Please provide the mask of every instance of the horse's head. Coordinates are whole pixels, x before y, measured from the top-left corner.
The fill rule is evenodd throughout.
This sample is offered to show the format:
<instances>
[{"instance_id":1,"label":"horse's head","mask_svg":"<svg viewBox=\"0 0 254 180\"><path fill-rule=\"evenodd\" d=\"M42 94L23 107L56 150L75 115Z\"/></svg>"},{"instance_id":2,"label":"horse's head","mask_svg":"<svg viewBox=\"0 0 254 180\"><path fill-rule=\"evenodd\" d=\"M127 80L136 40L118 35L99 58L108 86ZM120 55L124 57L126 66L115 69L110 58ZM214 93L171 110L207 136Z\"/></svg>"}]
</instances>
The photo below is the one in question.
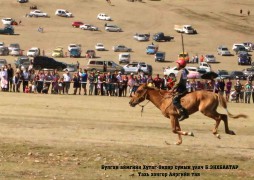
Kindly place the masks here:
<instances>
[{"instance_id":1,"label":"horse's head","mask_svg":"<svg viewBox=\"0 0 254 180\"><path fill-rule=\"evenodd\" d=\"M147 91L148 87L147 84L144 84L140 86L139 87L136 91L134 96L131 98L130 103L129 101L130 106L134 107L138 104L142 102L146 99L147 95Z\"/></svg>"}]
</instances>

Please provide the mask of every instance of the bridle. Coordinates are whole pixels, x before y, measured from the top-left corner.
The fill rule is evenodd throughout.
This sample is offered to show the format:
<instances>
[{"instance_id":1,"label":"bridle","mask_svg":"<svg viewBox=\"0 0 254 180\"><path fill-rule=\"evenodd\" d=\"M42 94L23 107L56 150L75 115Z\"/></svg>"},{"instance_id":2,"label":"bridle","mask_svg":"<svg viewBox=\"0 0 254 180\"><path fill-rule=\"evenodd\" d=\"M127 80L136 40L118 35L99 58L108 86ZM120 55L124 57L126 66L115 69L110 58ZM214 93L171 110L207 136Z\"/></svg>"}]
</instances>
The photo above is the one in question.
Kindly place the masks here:
<instances>
[{"instance_id":1,"label":"bridle","mask_svg":"<svg viewBox=\"0 0 254 180\"><path fill-rule=\"evenodd\" d=\"M142 114L144 110L144 108L150 101L149 99L144 105L140 105L138 102L138 104L141 108L141 116L142 118ZM144 100L148 99L147 98L147 88L146 91L144 93L145 95ZM143 94L141 98L143 98L144 95Z\"/></svg>"}]
</instances>

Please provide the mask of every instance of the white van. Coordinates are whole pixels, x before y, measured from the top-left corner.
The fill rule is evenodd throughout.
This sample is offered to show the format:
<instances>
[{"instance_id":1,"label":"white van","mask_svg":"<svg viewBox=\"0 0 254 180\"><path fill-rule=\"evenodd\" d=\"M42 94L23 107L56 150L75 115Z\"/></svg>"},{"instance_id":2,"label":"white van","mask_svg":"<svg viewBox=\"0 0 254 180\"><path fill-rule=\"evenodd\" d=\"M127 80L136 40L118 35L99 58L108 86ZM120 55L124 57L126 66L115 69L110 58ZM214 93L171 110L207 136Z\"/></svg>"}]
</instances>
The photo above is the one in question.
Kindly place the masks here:
<instances>
[{"instance_id":1,"label":"white van","mask_svg":"<svg viewBox=\"0 0 254 180\"><path fill-rule=\"evenodd\" d=\"M119 63L121 64L122 63L126 63L126 64L130 63L131 56L130 53L120 53L119 56Z\"/></svg>"},{"instance_id":2,"label":"white van","mask_svg":"<svg viewBox=\"0 0 254 180\"><path fill-rule=\"evenodd\" d=\"M73 17L72 13L68 12L67 10L61 9L57 9L55 13L55 15L57 15L63 17Z\"/></svg>"}]
</instances>

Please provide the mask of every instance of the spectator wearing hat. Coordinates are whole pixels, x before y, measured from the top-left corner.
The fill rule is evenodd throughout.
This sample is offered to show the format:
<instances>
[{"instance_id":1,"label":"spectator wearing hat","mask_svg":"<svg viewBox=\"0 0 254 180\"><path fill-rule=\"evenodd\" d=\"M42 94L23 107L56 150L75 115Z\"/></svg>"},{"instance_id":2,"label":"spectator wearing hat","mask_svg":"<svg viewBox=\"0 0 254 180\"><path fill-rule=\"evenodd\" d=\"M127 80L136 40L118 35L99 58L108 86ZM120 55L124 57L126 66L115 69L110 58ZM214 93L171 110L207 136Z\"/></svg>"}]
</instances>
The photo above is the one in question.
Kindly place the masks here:
<instances>
[{"instance_id":1,"label":"spectator wearing hat","mask_svg":"<svg viewBox=\"0 0 254 180\"><path fill-rule=\"evenodd\" d=\"M88 76L87 71L85 68L81 75L81 85L84 91L84 95L87 95L87 82Z\"/></svg>"}]
</instances>

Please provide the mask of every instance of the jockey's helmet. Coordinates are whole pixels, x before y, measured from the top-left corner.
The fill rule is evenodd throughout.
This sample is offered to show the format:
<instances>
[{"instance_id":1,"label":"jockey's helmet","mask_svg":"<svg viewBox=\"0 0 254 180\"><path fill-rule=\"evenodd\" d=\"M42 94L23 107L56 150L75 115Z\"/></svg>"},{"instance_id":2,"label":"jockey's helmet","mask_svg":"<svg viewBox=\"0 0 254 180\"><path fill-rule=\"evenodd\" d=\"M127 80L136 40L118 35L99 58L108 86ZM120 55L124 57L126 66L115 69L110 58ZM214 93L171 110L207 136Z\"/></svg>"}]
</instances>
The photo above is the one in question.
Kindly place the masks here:
<instances>
[{"instance_id":1,"label":"jockey's helmet","mask_svg":"<svg viewBox=\"0 0 254 180\"><path fill-rule=\"evenodd\" d=\"M186 65L186 61L182 59L179 59L175 62L178 63L183 69Z\"/></svg>"}]
</instances>

